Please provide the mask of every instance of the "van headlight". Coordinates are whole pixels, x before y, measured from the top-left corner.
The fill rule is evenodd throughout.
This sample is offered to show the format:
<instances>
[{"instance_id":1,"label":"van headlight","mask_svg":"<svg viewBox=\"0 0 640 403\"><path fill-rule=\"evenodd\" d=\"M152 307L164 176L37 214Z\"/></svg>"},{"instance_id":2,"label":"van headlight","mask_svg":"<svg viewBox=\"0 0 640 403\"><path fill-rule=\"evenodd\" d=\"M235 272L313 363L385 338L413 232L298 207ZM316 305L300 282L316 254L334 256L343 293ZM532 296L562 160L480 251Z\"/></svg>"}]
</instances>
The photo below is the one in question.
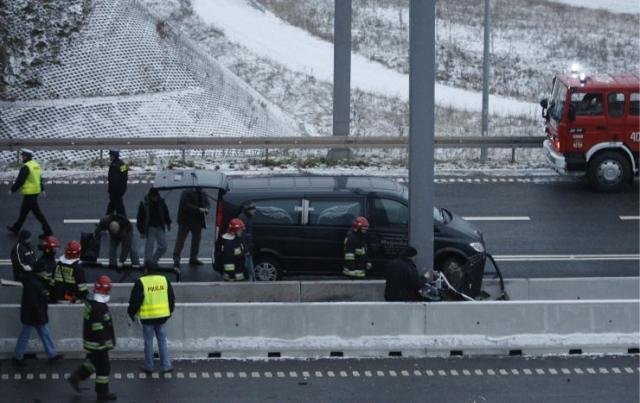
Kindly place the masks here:
<instances>
[{"instance_id":1,"label":"van headlight","mask_svg":"<svg viewBox=\"0 0 640 403\"><path fill-rule=\"evenodd\" d=\"M481 253L485 252L485 248L482 242L473 242L469 244L471 248L480 253Z\"/></svg>"}]
</instances>

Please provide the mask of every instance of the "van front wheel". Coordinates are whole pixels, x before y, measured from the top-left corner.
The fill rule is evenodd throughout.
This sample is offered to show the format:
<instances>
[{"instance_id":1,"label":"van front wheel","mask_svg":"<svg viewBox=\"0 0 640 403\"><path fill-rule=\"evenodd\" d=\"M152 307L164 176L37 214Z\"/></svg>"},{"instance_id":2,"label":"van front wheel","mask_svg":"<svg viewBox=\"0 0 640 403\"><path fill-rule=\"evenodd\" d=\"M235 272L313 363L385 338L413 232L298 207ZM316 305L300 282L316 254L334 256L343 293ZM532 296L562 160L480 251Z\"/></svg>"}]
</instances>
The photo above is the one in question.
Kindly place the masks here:
<instances>
[{"instance_id":1,"label":"van front wheel","mask_svg":"<svg viewBox=\"0 0 640 403\"><path fill-rule=\"evenodd\" d=\"M464 261L461 257L455 256L448 256L443 259L438 263L440 263L437 267L446 277L450 284L457 290L461 290L464 282Z\"/></svg>"},{"instance_id":2,"label":"van front wheel","mask_svg":"<svg viewBox=\"0 0 640 403\"><path fill-rule=\"evenodd\" d=\"M281 264L277 259L267 256L258 257L254 263L255 276L257 281L274 281L279 280L282 276L282 268Z\"/></svg>"},{"instance_id":3,"label":"van front wheel","mask_svg":"<svg viewBox=\"0 0 640 403\"><path fill-rule=\"evenodd\" d=\"M617 152L606 151L597 155L589 162L588 171L588 179L591 185L597 190L601 192L618 192L622 190L626 184L630 181L631 169L629 162L626 158Z\"/></svg>"}]
</instances>

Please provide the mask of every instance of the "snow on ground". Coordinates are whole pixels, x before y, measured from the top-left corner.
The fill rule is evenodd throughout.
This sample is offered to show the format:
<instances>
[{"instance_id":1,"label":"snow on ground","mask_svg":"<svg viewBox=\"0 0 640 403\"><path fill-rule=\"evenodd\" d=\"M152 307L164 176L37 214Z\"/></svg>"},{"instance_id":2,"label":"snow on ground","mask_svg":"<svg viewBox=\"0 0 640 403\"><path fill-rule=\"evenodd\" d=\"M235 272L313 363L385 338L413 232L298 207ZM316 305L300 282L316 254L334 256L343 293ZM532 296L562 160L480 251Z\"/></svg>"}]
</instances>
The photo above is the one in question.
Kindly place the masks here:
<instances>
[{"instance_id":1,"label":"snow on ground","mask_svg":"<svg viewBox=\"0 0 640 403\"><path fill-rule=\"evenodd\" d=\"M323 81L333 82L333 46L330 42L311 36L308 32L288 24L271 13L255 7L245 1L231 0L194 0L193 5L194 11L206 22L222 30L229 39L242 45L261 56L273 59L293 70L312 75ZM352 54L352 86L361 90L389 96L396 96L406 100L409 92L408 75L399 73L380 64L369 60L361 55ZM436 103L441 106L447 106L470 111L480 111L482 94L477 92L436 84L435 93ZM500 96L492 96L490 100L490 113L503 116L514 115L532 116L537 113L538 105Z\"/></svg>"},{"instance_id":2,"label":"snow on ground","mask_svg":"<svg viewBox=\"0 0 640 403\"><path fill-rule=\"evenodd\" d=\"M607 10L616 13L621 13L636 14L640 13L640 0L565 0L549 0L553 2L565 4L576 7L582 7L586 8Z\"/></svg>"}]
</instances>

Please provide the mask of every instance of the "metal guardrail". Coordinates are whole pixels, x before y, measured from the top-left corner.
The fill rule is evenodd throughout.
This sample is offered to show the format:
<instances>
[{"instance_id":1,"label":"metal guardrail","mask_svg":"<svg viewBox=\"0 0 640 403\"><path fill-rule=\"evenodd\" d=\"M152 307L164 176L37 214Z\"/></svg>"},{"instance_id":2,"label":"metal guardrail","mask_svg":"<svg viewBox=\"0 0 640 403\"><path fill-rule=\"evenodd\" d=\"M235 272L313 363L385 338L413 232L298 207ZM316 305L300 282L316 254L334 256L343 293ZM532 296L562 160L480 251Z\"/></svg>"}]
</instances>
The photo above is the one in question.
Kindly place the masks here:
<instances>
[{"instance_id":1,"label":"metal guardrail","mask_svg":"<svg viewBox=\"0 0 640 403\"><path fill-rule=\"evenodd\" d=\"M114 138L58 138L36 139L0 139L0 151L17 151L21 148L29 148L39 150L103 150L111 148L126 149L172 149L177 150L200 149L311 149L319 149L339 147L354 148L407 148L409 138L392 136L358 137L342 137L324 136L322 137L182 137ZM435 147L440 148L476 148L480 147L497 148L540 148L545 137L539 136L498 136L492 137L466 136L444 137L435 137Z\"/></svg>"}]
</instances>

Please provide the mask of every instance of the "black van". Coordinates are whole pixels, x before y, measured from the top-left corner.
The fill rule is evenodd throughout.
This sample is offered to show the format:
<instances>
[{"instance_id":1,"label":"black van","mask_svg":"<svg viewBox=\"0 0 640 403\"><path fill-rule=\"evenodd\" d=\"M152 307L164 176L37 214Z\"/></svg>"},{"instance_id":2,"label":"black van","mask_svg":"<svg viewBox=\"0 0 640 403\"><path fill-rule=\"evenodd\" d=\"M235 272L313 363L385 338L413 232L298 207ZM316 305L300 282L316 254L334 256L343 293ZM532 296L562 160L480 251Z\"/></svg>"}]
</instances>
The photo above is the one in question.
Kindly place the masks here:
<instances>
[{"instance_id":1,"label":"black van","mask_svg":"<svg viewBox=\"0 0 640 403\"><path fill-rule=\"evenodd\" d=\"M243 204L251 201L256 204L257 210L254 220L254 237L257 250L254 259L257 279L265 281L277 280L287 273L312 273L337 274L342 272L343 239L356 216L366 216L371 223L368 235L369 249L373 265L371 274L380 275L385 262L397 256L407 244L409 212L407 187L392 180L376 177L354 177L278 176L274 177L229 178L229 191L222 196L223 203L218 203L218 214L224 229L231 218L237 217ZM485 263L485 248L481 231L457 215L443 208L434 207L434 244L435 266L456 282L462 281L463 276L471 276L481 281Z\"/></svg>"}]
</instances>

